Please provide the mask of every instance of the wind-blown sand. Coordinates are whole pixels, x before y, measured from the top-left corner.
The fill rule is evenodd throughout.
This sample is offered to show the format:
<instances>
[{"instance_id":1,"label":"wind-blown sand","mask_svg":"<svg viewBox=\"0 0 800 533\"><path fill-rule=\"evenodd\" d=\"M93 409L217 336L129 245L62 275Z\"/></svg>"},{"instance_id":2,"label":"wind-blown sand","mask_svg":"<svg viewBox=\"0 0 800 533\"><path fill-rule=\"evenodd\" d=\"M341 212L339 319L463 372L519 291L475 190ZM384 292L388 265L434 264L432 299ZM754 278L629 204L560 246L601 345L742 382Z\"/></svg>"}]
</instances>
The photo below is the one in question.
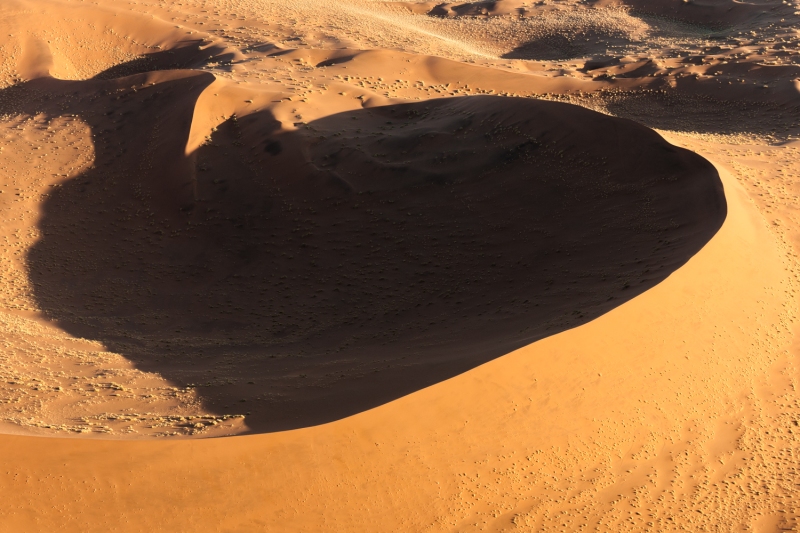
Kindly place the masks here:
<instances>
[{"instance_id":1,"label":"wind-blown sand","mask_svg":"<svg viewBox=\"0 0 800 533\"><path fill-rule=\"evenodd\" d=\"M0 448L0 531L783 531L797 527L797 284L800 64L797 6L775 2L482 2L467 4L365 1L102 2L11 0L0 5L0 207L4 212L0 256Z\"/></svg>"}]
</instances>

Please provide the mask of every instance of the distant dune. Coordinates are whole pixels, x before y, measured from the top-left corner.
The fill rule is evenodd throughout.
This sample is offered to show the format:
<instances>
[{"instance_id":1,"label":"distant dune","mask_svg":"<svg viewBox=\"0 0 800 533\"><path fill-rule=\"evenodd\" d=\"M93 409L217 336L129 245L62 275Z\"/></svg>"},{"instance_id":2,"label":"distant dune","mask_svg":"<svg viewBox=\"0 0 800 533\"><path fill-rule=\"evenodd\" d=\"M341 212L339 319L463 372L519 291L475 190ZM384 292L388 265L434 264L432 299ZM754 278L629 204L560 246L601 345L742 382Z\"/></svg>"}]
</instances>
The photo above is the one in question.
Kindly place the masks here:
<instances>
[{"instance_id":1,"label":"distant dune","mask_svg":"<svg viewBox=\"0 0 800 533\"><path fill-rule=\"evenodd\" d=\"M642 13L667 17L685 22L722 30L743 22L766 22L774 12L778 2L763 1L741 2L734 0L664 0L655 2L646 0L595 0L595 4L601 6L619 5L633 8Z\"/></svg>"}]
</instances>

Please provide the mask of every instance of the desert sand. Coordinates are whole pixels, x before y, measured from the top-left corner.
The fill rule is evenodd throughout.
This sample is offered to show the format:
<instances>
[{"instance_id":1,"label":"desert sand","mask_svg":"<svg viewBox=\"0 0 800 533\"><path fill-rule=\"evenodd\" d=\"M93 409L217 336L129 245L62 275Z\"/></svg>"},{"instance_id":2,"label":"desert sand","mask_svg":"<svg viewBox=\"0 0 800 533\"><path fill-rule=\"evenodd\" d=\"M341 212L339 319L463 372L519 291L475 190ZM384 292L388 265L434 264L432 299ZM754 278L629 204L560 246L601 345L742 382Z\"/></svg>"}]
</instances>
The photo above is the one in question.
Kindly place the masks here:
<instances>
[{"instance_id":1,"label":"desert sand","mask_svg":"<svg viewBox=\"0 0 800 533\"><path fill-rule=\"evenodd\" d=\"M0 6L0 342L0 531L441 532L582 531L793 531L800 527L798 263L800 236L800 5L793 2L713 0L492 1L467 3L293 0L6 0Z\"/></svg>"}]
</instances>

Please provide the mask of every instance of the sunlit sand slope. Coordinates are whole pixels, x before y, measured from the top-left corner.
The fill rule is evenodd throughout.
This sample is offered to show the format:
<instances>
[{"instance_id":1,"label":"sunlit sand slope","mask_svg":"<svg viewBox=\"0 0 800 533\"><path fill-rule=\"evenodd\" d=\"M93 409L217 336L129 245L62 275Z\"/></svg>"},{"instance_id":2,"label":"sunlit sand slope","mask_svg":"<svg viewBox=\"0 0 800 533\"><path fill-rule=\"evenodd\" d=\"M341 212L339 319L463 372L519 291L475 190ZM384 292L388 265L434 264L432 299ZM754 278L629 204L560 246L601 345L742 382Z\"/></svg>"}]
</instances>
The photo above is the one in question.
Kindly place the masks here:
<instances>
[{"instance_id":1,"label":"sunlit sand slope","mask_svg":"<svg viewBox=\"0 0 800 533\"><path fill-rule=\"evenodd\" d=\"M444 531L502 531L520 525L546 531L610 529L625 531L646 529L731 531L762 519L789 525L794 518L781 503L793 493L792 479L779 473L792 466L784 447L795 437L784 432L765 434L763 428L774 424L762 380L789 342L787 329L796 312L780 246L737 185L726 178L730 215L716 237L682 269L646 293L585 326L549 338L441 384L354 417L319 427L279 434L190 442L106 442L3 437L3 514L8 528L82 531L162 529L189 532L213 523L218 530L243 531L275 526L287 531ZM30 500L51 502L53 509L43 514L26 511ZM785 381L769 384L778 395Z\"/></svg>"}]
</instances>

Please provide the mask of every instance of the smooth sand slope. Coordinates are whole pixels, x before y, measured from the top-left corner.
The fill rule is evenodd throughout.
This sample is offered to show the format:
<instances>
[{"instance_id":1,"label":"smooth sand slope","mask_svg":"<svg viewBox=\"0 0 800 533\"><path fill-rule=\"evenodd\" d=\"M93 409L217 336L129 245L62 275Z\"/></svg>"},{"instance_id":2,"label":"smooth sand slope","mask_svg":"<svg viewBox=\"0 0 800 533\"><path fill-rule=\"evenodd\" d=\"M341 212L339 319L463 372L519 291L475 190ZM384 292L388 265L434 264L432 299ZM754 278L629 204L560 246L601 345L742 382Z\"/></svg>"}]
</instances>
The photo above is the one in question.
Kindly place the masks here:
<instances>
[{"instance_id":1,"label":"smooth sand slope","mask_svg":"<svg viewBox=\"0 0 800 533\"><path fill-rule=\"evenodd\" d=\"M715 2L487 2L460 4L359 1L89 3L16 0L0 5L0 73L2 253L0 418L6 435L0 435L0 531L782 531L795 527L796 421L800 419L795 344L798 145L798 41L792 4Z\"/></svg>"}]
</instances>

